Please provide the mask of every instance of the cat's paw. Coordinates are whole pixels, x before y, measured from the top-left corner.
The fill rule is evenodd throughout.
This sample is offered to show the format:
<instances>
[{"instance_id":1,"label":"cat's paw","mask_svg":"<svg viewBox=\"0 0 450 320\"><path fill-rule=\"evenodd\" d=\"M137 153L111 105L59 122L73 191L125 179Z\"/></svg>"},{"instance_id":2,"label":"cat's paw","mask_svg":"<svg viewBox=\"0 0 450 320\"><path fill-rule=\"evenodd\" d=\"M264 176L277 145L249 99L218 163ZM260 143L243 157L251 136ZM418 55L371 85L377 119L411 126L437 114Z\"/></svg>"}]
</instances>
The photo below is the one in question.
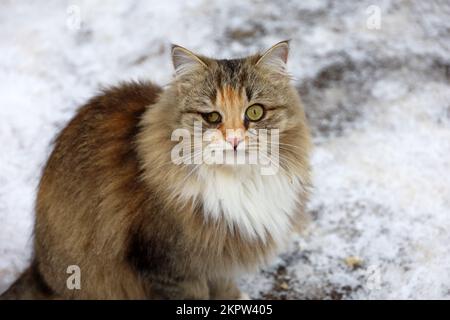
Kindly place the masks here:
<instances>
[{"instance_id":1,"label":"cat's paw","mask_svg":"<svg viewBox=\"0 0 450 320\"><path fill-rule=\"evenodd\" d=\"M239 297L238 300L251 300L250 296L246 293L245 292L241 292Z\"/></svg>"}]
</instances>

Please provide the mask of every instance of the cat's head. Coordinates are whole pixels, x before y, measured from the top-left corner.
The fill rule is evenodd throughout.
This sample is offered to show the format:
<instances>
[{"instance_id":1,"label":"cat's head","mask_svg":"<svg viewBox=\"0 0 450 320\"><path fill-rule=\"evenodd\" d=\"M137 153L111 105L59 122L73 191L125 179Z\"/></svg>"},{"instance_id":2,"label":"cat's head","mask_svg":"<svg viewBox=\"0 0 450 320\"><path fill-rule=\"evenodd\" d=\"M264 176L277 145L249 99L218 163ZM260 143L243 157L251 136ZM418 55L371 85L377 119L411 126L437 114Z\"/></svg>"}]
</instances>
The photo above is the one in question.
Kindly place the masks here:
<instances>
[{"instance_id":1,"label":"cat's head","mask_svg":"<svg viewBox=\"0 0 450 320\"><path fill-rule=\"evenodd\" d=\"M193 134L200 124L203 135L201 148L213 147L214 152L209 154L217 155L223 153L224 164L229 165L230 154L237 156L231 164L238 165L244 163L248 165L250 152L258 151L265 147L271 158L277 150L279 159L287 167L299 164L307 155L309 140L303 110L297 93L291 82L291 78L286 69L289 50L288 40L276 44L262 54L257 54L239 59L214 59L199 55L177 45L172 45L172 59L175 70L175 78L171 88L176 98L176 121L175 128L181 128ZM198 146L192 149L193 153L199 154ZM267 163L271 161L266 157L263 162ZM278 139L274 138L277 133Z\"/></svg>"}]
</instances>

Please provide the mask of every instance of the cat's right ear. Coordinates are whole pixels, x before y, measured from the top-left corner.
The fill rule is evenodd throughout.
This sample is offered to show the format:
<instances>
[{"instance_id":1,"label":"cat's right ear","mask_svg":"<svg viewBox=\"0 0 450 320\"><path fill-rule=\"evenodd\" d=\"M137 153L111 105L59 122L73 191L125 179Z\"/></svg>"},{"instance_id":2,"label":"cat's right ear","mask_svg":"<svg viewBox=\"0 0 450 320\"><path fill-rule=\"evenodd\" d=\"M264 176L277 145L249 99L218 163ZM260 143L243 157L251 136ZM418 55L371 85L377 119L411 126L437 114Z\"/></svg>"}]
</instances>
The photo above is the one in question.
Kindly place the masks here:
<instances>
[{"instance_id":1,"label":"cat's right ear","mask_svg":"<svg viewBox=\"0 0 450 320\"><path fill-rule=\"evenodd\" d=\"M177 45L172 44L171 48L171 52L172 60L176 75L182 75L190 72L198 68L206 68L207 64L198 56L192 52L185 48Z\"/></svg>"}]
</instances>

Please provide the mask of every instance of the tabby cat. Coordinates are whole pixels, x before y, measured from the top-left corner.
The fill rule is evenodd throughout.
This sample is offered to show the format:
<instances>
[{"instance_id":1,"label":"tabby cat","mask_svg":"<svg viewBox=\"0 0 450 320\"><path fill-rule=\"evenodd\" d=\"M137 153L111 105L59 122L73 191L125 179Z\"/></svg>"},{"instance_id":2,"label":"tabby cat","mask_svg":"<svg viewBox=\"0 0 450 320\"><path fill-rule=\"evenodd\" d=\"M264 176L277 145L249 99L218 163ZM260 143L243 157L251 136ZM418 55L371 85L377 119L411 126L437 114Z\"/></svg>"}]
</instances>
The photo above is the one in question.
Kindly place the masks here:
<instances>
[{"instance_id":1,"label":"tabby cat","mask_svg":"<svg viewBox=\"0 0 450 320\"><path fill-rule=\"evenodd\" d=\"M244 297L234 281L239 275L257 270L282 250L295 232L305 224L304 206L308 195L310 138L302 105L286 69L289 47L287 41L282 41L264 52L240 59L218 60L195 54L182 47L173 45L171 51L175 74L169 86L163 88L149 82L127 83L105 90L79 109L76 115L57 137L53 151L44 169L37 196L33 263L1 298L62 299L236 299ZM173 161L174 149L181 142L173 139L173 133L179 128L193 136L200 124L201 134L211 130L220 134L210 141L200 140L200 148L215 143L217 152L248 155L251 150L250 137L261 129L278 131L278 140L265 140L270 146L268 156L278 153L279 165L271 174L262 174L262 163L197 163L189 160L189 155L183 155L180 161ZM74 266L79 269L80 285L74 288L68 285L68 268ZM255 151L263 147L259 138L252 145ZM199 152L197 147L193 147L191 156Z\"/></svg>"}]
</instances>

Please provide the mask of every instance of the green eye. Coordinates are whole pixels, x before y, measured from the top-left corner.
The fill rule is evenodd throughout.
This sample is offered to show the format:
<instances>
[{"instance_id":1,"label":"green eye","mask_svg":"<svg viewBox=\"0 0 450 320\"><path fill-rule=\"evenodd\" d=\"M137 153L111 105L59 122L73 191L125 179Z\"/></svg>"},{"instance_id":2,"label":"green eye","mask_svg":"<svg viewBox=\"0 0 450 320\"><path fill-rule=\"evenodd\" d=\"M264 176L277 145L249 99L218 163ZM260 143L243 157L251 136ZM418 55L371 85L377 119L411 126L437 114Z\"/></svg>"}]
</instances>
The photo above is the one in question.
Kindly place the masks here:
<instances>
[{"instance_id":1,"label":"green eye","mask_svg":"<svg viewBox=\"0 0 450 320\"><path fill-rule=\"evenodd\" d=\"M263 106L258 104L255 104L247 108L246 112L245 110L245 115L248 121L257 121L261 120L264 115L264 110Z\"/></svg>"},{"instance_id":2,"label":"green eye","mask_svg":"<svg viewBox=\"0 0 450 320\"><path fill-rule=\"evenodd\" d=\"M209 112L211 113L206 113L202 114L202 116L205 120L206 121L211 124L217 124L221 122L221 115L217 112Z\"/></svg>"}]
</instances>

